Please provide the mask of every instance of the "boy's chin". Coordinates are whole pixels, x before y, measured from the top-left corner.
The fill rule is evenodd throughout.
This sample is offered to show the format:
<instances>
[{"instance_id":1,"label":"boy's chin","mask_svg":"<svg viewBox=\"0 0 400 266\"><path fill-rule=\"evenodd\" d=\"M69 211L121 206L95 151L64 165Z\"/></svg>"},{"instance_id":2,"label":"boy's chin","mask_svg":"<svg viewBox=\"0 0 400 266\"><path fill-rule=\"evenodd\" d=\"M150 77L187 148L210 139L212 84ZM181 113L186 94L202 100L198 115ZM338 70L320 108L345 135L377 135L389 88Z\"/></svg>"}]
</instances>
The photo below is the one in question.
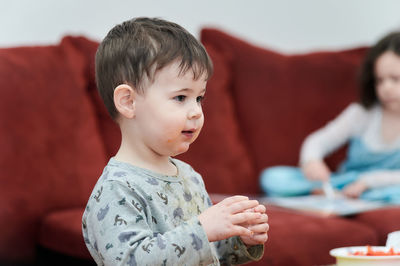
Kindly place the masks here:
<instances>
[{"instance_id":1,"label":"boy's chin","mask_svg":"<svg viewBox=\"0 0 400 266\"><path fill-rule=\"evenodd\" d=\"M176 156L177 156L188 151L189 149L190 144L189 146L189 144L187 145L181 147L180 146L178 150L174 151L172 155L173 157Z\"/></svg>"}]
</instances>

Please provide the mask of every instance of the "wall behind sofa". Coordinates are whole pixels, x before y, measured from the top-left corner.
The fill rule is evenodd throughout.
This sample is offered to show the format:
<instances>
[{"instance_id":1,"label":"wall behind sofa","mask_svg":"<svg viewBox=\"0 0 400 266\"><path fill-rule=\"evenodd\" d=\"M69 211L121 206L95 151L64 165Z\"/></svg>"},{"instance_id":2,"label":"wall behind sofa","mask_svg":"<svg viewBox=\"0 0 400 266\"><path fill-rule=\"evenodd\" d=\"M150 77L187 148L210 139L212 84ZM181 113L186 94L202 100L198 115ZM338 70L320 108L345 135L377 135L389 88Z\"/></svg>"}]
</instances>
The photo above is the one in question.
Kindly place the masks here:
<instances>
[{"instance_id":1,"label":"wall behind sofa","mask_svg":"<svg viewBox=\"0 0 400 266\"><path fill-rule=\"evenodd\" d=\"M373 0L278 0L251 0L247 1L239 0L203 0L199 1L181 0L72 0L28 0L8 1L2 0L0 7L0 47L23 45L56 43L66 34L82 34L99 41L114 24L135 16L156 16L175 21L182 25L198 37L200 29L205 26L214 26L257 44L287 53L294 53L305 52L317 49L337 49L371 44L383 35L390 31L400 27L400 1L396 0L377 1Z\"/></svg>"}]
</instances>

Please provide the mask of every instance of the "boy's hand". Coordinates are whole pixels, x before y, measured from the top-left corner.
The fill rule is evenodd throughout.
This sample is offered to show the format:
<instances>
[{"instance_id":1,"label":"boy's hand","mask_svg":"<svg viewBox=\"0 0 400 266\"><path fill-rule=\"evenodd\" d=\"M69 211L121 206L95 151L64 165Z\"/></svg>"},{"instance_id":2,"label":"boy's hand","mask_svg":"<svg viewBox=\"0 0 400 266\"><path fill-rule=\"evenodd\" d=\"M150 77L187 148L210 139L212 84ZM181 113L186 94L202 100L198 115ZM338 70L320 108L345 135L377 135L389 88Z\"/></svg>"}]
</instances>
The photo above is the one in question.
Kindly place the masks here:
<instances>
[{"instance_id":1,"label":"boy's hand","mask_svg":"<svg viewBox=\"0 0 400 266\"><path fill-rule=\"evenodd\" d=\"M304 164L301 168L306 178L313 181L329 181L331 172L327 165L326 165L324 161L320 160L313 160L315 161L310 161Z\"/></svg>"},{"instance_id":2,"label":"boy's hand","mask_svg":"<svg viewBox=\"0 0 400 266\"><path fill-rule=\"evenodd\" d=\"M234 196L227 198L205 210L204 212L200 214L198 218L204 229L210 242L222 240L234 236L247 236L249 237L253 234L252 231L244 226L248 221L254 221L261 218L262 214L259 212L250 212L245 210L256 208L259 204L257 200L249 200L248 197L242 196Z\"/></svg>"},{"instance_id":3,"label":"boy's hand","mask_svg":"<svg viewBox=\"0 0 400 266\"><path fill-rule=\"evenodd\" d=\"M267 214L265 213L266 209L264 205L257 205L259 206L247 211L253 212L257 212L261 214L261 217L254 220L250 221L247 222L247 228L251 230L253 233L253 235L249 237L247 236L241 236L242 241L247 245L252 246L252 245L263 244L267 241L268 237L267 233L269 229L268 218Z\"/></svg>"}]
</instances>

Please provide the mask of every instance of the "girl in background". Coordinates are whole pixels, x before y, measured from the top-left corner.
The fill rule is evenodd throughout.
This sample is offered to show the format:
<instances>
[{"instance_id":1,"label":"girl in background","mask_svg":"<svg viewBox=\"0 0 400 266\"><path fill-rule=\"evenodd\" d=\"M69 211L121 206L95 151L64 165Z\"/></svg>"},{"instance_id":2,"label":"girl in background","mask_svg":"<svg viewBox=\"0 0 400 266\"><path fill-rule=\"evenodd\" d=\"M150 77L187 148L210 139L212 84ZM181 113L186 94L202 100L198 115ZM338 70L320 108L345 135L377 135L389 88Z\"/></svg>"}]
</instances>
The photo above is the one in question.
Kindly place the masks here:
<instances>
[{"instance_id":1,"label":"girl in background","mask_svg":"<svg viewBox=\"0 0 400 266\"><path fill-rule=\"evenodd\" d=\"M348 197L361 198L369 200L381 200L393 203L400 203L400 32L395 32L386 36L370 49L361 68L361 93L360 102L352 103L332 121L322 128L309 135L303 143L300 155L300 168L294 167L278 166L265 169L261 174L260 180L262 189L270 196L295 196L309 194L321 189L322 182L330 182L334 188L341 191ZM324 157L347 143L349 144L347 157L337 172L333 174L324 161Z\"/></svg>"}]
</instances>

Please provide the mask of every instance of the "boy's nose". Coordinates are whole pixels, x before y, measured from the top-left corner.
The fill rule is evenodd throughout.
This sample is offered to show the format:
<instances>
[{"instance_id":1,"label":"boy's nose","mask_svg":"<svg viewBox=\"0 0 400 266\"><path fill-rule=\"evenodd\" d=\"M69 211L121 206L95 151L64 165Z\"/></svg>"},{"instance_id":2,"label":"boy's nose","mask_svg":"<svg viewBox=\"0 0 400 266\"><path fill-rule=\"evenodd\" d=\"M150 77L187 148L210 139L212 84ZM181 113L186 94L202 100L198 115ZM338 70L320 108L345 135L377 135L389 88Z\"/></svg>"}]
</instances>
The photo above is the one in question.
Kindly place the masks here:
<instances>
[{"instance_id":1,"label":"boy's nose","mask_svg":"<svg viewBox=\"0 0 400 266\"><path fill-rule=\"evenodd\" d=\"M196 104L192 105L188 113L188 118L191 119L197 119L201 117L202 115L202 108L200 104L196 102Z\"/></svg>"}]
</instances>

